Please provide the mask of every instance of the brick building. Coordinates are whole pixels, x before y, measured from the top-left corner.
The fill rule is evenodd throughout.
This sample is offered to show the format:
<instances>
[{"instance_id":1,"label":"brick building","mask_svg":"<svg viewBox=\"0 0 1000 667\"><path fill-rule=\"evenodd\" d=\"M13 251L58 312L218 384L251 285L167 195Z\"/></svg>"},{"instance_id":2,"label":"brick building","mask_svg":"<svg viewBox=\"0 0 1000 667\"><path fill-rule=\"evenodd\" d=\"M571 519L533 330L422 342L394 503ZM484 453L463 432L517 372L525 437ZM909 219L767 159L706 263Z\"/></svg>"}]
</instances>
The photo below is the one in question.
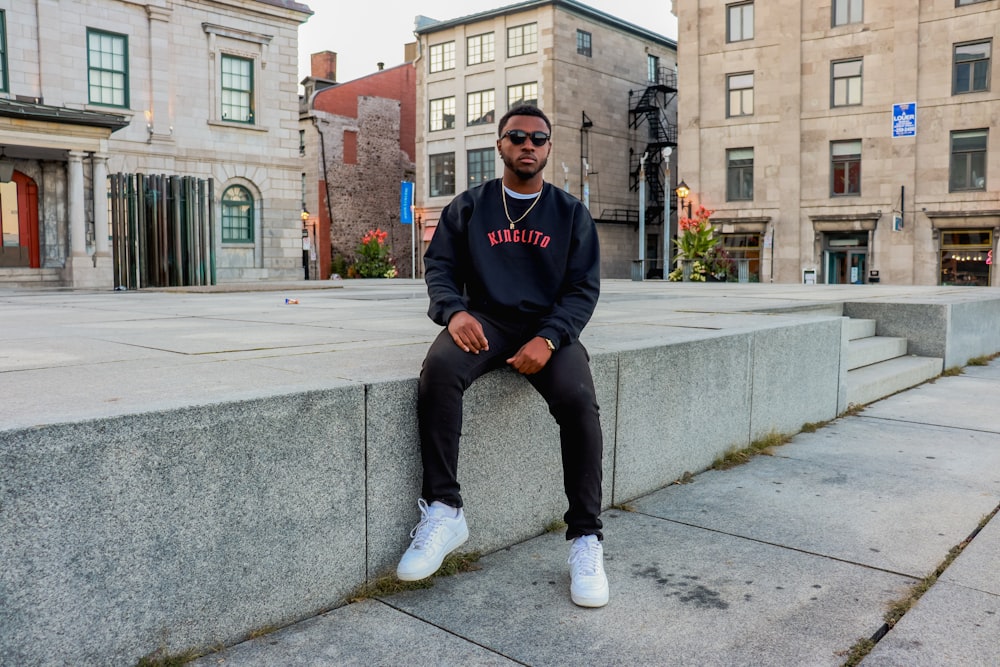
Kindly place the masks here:
<instances>
[{"instance_id":1,"label":"brick building","mask_svg":"<svg viewBox=\"0 0 1000 667\"><path fill-rule=\"evenodd\" d=\"M302 206L308 213L306 224L312 262L311 278L325 279L331 275L331 261L350 263L362 236L369 230L378 228L388 233L387 243L391 249L400 277L410 277L413 271L412 250L413 226L400 223L400 188L403 181L414 181L416 73L408 55L404 64L380 70L364 77L340 84L336 84L336 53L324 52L312 56L312 75L305 81L306 97L300 124L306 186Z\"/></svg>"},{"instance_id":2,"label":"brick building","mask_svg":"<svg viewBox=\"0 0 1000 667\"><path fill-rule=\"evenodd\" d=\"M992 67L992 49L1000 40L1000 7L995 0L949 0L870 2L843 0L752 2L677 0L674 4L679 20L679 176L692 188L691 202L713 209L729 246L752 257L761 281L796 282L925 284L1000 285L995 263L1000 224L1000 150L995 149L1000 96L1000 68Z\"/></svg>"},{"instance_id":3,"label":"brick building","mask_svg":"<svg viewBox=\"0 0 1000 667\"><path fill-rule=\"evenodd\" d=\"M168 277L195 252L202 258L197 280L209 280L209 264L217 282L301 278L300 164L295 149L297 111L296 74L298 26L312 14L306 5L290 0L63 0L59 2L0 0L0 199L3 208L0 283L108 287L124 282L141 287ZM142 227L173 218L200 220L201 228ZM129 175L120 203L108 188L108 176ZM172 233L163 246L147 245L158 234ZM124 238L110 234L118 220L125 222ZM172 246L174 230L186 245ZM149 175L164 176L162 183L144 180Z\"/></svg>"},{"instance_id":4,"label":"brick building","mask_svg":"<svg viewBox=\"0 0 1000 667\"><path fill-rule=\"evenodd\" d=\"M429 241L441 211L457 192L500 175L496 150L496 121L515 103L531 103L542 107L553 124L552 149L544 179L578 196L588 206L597 223L602 247L602 277L629 277L640 251L640 229L648 270L659 266L663 256L665 207L670 189L666 167L675 158L664 151L676 143L676 42L572 0L534 0L443 22L418 17L419 56L416 62L417 80L416 209ZM644 186L640 188L640 160L646 154ZM640 225L640 189L646 197ZM651 11L668 11L654 2Z\"/></svg>"}]
</instances>

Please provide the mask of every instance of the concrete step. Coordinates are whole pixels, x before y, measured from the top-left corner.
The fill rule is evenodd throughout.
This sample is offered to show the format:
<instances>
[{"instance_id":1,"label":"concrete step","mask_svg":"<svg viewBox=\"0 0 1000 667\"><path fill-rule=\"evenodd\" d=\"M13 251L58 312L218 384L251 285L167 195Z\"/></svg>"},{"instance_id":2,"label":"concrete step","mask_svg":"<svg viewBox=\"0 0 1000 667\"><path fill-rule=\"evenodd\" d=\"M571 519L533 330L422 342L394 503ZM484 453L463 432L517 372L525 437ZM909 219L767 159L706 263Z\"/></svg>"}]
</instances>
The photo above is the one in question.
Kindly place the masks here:
<instances>
[{"instance_id":1,"label":"concrete step","mask_svg":"<svg viewBox=\"0 0 1000 667\"><path fill-rule=\"evenodd\" d=\"M904 356L847 371L847 405L864 405L922 383L939 375L943 369L943 359L913 356Z\"/></svg>"},{"instance_id":2,"label":"concrete step","mask_svg":"<svg viewBox=\"0 0 1000 667\"><path fill-rule=\"evenodd\" d=\"M1 267L0 272L0 287L57 287L62 285L62 269L46 268L40 269L17 267Z\"/></svg>"},{"instance_id":3,"label":"concrete step","mask_svg":"<svg viewBox=\"0 0 1000 667\"><path fill-rule=\"evenodd\" d=\"M847 328L849 340L853 341L862 338L871 337L876 335L876 320L872 319L853 318L849 318L847 324Z\"/></svg>"},{"instance_id":4,"label":"concrete step","mask_svg":"<svg viewBox=\"0 0 1000 667\"><path fill-rule=\"evenodd\" d=\"M898 337L872 336L851 340L848 345L848 371L898 357L906 355L908 342L906 338Z\"/></svg>"}]
</instances>

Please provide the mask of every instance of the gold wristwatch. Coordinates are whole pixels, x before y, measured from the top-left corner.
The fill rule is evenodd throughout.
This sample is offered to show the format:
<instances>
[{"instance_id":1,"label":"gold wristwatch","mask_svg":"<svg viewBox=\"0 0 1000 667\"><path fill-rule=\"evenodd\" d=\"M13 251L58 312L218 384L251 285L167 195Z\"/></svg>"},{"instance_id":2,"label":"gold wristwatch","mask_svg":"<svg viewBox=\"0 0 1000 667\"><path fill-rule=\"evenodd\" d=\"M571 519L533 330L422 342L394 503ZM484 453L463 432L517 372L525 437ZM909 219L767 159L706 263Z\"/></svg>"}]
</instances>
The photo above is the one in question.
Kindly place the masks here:
<instances>
[{"instance_id":1,"label":"gold wristwatch","mask_svg":"<svg viewBox=\"0 0 1000 667\"><path fill-rule=\"evenodd\" d=\"M556 347L552 340L551 340L547 338L543 338L549 350L550 351L554 352L556 349Z\"/></svg>"}]
</instances>

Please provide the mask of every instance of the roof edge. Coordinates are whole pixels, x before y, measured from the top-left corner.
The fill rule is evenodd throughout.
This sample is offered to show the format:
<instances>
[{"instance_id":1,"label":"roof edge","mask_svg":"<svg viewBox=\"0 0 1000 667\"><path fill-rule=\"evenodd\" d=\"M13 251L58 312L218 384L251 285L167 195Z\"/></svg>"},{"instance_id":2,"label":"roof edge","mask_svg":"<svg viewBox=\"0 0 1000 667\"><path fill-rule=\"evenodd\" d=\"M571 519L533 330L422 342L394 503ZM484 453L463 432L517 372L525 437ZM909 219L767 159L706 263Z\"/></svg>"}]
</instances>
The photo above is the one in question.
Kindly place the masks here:
<instances>
[{"instance_id":1,"label":"roof edge","mask_svg":"<svg viewBox=\"0 0 1000 667\"><path fill-rule=\"evenodd\" d=\"M573 0L527 0L522 2L477 13L441 21L434 21L422 15L415 23L414 34L421 35L445 30L459 25L522 12L531 9L550 5L592 19L609 26L617 28L676 49L677 41L670 38Z\"/></svg>"}]
</instances>

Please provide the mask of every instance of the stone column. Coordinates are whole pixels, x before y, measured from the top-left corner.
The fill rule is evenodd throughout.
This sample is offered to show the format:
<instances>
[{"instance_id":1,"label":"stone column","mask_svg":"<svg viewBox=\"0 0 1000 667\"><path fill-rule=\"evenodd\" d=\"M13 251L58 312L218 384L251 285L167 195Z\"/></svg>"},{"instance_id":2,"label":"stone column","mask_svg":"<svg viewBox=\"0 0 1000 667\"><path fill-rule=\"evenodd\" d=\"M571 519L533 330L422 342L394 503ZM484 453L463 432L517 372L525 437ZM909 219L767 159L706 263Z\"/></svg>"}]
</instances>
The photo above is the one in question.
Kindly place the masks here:
<instances>
[{"instance_id":1,"label":"stone column","mask_svg":"<svg viewBox=\"0 0 1000 667\"><path fill-rule=\"evenodd\" d=\"M108 228L107 166L107 155L102 153L94 153L92 157L93 173L93 201L95 236L95 246L96 254L100 257L106 257L109 253Z\"/></svg>"},{"instance_id":2,"label":"stone column","mask_svg":"<svg viewBox=\"0 0 1000 667\"><path fill-rule=\"evenodd\" d=\"M111 263L107 258L107 200L102 195L100 203L95 205L95 221L100 231L95 236L95 245L99 248L103 247L104 257L100 267L97 262L102 258L96 252L93 257L87 255L86 230L86 208L83 165L84 152L70 150L68 154L67 174L66 205L70 246L70 255L67 260L64 280L68 286L81 288L108 289L112 288L112 274ZM96 181L93 191L105 193L106 167L102 159L100 168L104 173L99 187ZM95 175L98 168L95 160ZM104 239L99 241L103 233Z\"/></svg>"},{"instance_id":3,"label":"stone column","mask_svg":"<svg viewBox=\"0 0 1000 667\"><path fill-rule=\"evenodd\" d=\"M83 257L87 256L86 247L86 220L84 204L84 187L83 160L85 153L71 150L68 154L67 179L67 203L71 257Z\"/></svg>"}]
</instances>

